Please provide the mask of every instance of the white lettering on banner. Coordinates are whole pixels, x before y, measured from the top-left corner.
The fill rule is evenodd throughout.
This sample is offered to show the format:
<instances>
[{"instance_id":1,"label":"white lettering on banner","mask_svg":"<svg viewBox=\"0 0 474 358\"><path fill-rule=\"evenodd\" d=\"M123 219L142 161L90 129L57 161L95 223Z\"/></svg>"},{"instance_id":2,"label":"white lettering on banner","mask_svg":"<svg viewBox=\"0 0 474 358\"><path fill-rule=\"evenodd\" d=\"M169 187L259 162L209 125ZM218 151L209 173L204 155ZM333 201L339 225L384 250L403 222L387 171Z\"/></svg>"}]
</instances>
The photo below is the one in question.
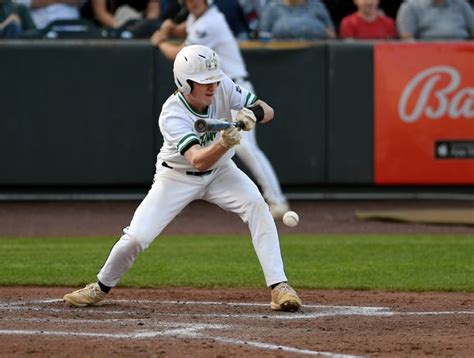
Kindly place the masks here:
<instances>
[{"instance_id":1,"label":"white lettering on banner","mask_svg":"<svg viewBox=\"0 0 474 358\"><path fill-rule=\"evenodd\" d=\"M417 121L422 114L431 119L438 119L446 115L453 120L462 117L469 119L474 118L474 87L461 88L456 92L461 81L461 76L456 68L449 66L435 66L422 71L412 78L404 89L400 98L398 108L400 117L402 121L409 123ZM414 92L423 82L423 86L420 90L416 103L411 113L409 113L407 107L411 97ZM448 76L449 78L448 84L444 88L433 90L435 86L442 78ZM427 105L432 97L436 98L436 105ZM451 99L446 96L454 92L454 94Z\"/></svg>"}]
</instances>

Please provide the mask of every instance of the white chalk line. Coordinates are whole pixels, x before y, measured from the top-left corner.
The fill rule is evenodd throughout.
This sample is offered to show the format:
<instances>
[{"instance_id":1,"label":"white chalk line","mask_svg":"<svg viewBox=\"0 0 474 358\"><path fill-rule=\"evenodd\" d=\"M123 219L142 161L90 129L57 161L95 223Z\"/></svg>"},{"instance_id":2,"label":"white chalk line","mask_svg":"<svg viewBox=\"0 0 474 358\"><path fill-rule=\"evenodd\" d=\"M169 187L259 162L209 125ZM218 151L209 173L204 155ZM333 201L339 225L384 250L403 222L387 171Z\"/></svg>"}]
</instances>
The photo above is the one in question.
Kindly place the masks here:
<instances>
[{"instance_id":1,"label":"white chalk line","mask_svg":"<svg viewBox=\"0 0 474 358\"><path fill-rule=\"evenodd\" d=\"M376 311L362 307L356 307L351 309L345 308L341 310L333 309L320 312L291 313L283 312L271 312L259 314L241 313L234 314L232 313L191 313L187 312L179 313L167 313L153 312L153 315L160 316L181 316L225 318L259 319L282 320L288 320L309 319L333 316L352 316L356 315L367 316L391 316L398 313L387 311ZM67 307L61 308L39 307L16 306L5 308L0 308L0 311L26 311L47 312L58 313L69 312L76 309L76 312L91 313L97 313L109 315L128 315L130 312L113 310L112 311L101 309L100 311L95 308L71 308Z\"/></svg>"},{"instance_id":2,"label":"white chalk line","mask_svg":"<svg viewBox=\"0 0 474 358\"><path fill-rule=\"evenodd\" d=\"M301 354L321 356L333 358L361 358L364 356L357 356L353 355L341 354L329 352L315 351L304 349L296 348L285 346L281 346L264 343L260 342L252 341L243 341L234 339L230 339L222 337L208 337L217 341L237 345L247 345L263 349L272 350L283 351L291 353L297 353Z\"/></svg>"},{"instance_id":3,"label":"white chalk line","mask_svg":"<svg viewBox=\"0 0 474 358\"><path fill-rule=\"evenodd\" d=\"M316 351L281 345L277 345L254 341L248 341L211 335L206 335L196 332L203 329L219 329L228 328L231 326L220 325L196 324L191 327L171 329L160 332L154 331L140 331L129 333L104 333L82 332L49 331L43 330L0 330L0 335L10 335L61 336L65 337L70 336L78 337L116 339L147 339L159 337L185 338L202 339L209 339L226 344L250 346L261 349L268 350L275 350L285 352L327 357L334 358L362 358L362 356L351 355L320 351Z\"/></svg>"},{"instance_id":4,"label":"white chalk line","mask_svg":"<svg viewBox=\"0 0 474 358\"><path fill-rule=\"evenodd\" d=\"M204 335L195 331L206 329L219 329L232 328L228 325L192 324L183 324L189 327L170 329L163 331L141 331L130 333L109 333L50 331L42 330L0 330L0 335L33 335L86 337L91 338L126 339L147 339L159 337L191 338L200 339L209 339L227 344L250 346L261 349L282 351L286 352L310 355L323 356L334 358L356 358L359 356L341 354L328 352L315 351L293 347L272 344L254 341L248 341L212 335ZM145 322L151 319L133 319L115 320L115 322L101 320L67 319L47 318L43 319L39 318L26 318L24 319L15 319L15 321L27 322L72 323L106 323L116 324L119 321L141 321ZM169 326L171 325L160 322L160 326Z\"/></svg>"},{"instance_id":5,"label":"white chalk line","mask_svg":"<svg viewBox=\"0 0 474 358\"><path fill-rule=\"evenodd\" d=\"M281 312L271 312L267 315L265 314L249 314L241 313L237 314L217 313L202 314L196 313L160 313L154 312L154 315L167 316L188 316L211 317L238 318L253 318L258 319L262 318L271 319L285 320L306 319L333 316L352 316L356 315L367 316L384 316L407 315L467 315L474 314L474 311L430 311L408 312L401 312L393 311L386 307L358 306L345 306L327 305L305 304L302 309L318 309L318 312L291 313ZM105 302L110 304L131 303L140 305L147 304L178 305L208 305L231 306L268 307L268 304L259 303L243 302L196 301L142 300L108 300ZM0 302L0 311L4 309L9 310L29 310L40 311L61 312L77 308L66 307L62 308L40 307L28 306L30 305L41 304L62 303L62 299L47 299L45 300L17 301L9 302ZM100 309L100 314L129 314L125 311L113 311Z\"/></svg>"},{"instance_id":6,"label":"white chalk line","mask_svg":"<svg viewBox=\"0 0 474 358\"><path fill-rule=\"evenodd\" d=\"M244 345L266 350L276 350L290 353L294 353L335 358L356 358L357 356L328 352L323 352L287 346L276 345L268 343L253 341L247 341L214 335L204 335L195 331L199 330L212 328L219 329L232 326L216 325L208 325L190 324L187 328L183 328L161 331L144 331L129 333L76 332L33 330L0 330L0 335L46 335L109 338L114 339L137 339L152 338L162 336L168 336L209 339L226 344L239 345ZM60 308L34 307L33 305L55 304L63 301L59 299L49 299L45 300L21 301L4 303L0 301L0 309L29 310L33 309L41 311L50 310L66 312L72 310L68 307ZM179 304L198 305L225 305L229 307L234 306L268 306L268 304L252 303L237 303L190 301L168 301L146 300L135 300L131 301L125 300L111 300L110 303L155 304L175 305ZM26 322L73 323L98 323L103 324L109 322L106 320L76 319L46 318L25 318L20 321ZM113 321L108 321L112 324L122 321L133 322L140 321L149 323L150 319L127 319L121 320L120 319ZM201 317L227 317L232 316L238 318L243 316L238 314L230 315L226 314L216 315L197 315ZM185 314L174 314L171 316L194 316L196 315L187 313ZM262 318L262 315L244 315L254 318ZM111 312L106 310L101 310L100 313ZM121 311L113 311L115 312L124 313ZM171 315L164 313L163 316ZM320 308L325 306L317 305ZM307 314L304 318L308 318Z\"/></svg>"},{"instance_id":7,"label":"white chalk line","mask_svg":"<svg viewBox=\"0 0 474 358\"><path fill-rule=\"evenodd\" d=\"M267 350L275 350L293 353L324 356L334 358L353 358L357 356L328 352L323 352L287 346L282 346L256 341L248 341L212 335L205 335L196 331L207 329L221 329L232 326L226 325L192 324L182 324L188 327L169 329L162 331L140 331L129 333L77 332L33 330L0 330L0 335L43 335L89 337L120 339L146 339L158 337L167 337L212 339L219 342L235 345L245 345ZM316 309L322 312L295 313L273 312L269 315L261 314L203 314L189 313L175 314L154 312L153 316L183 316L224 318L287 319L306 319L331 316L347 316L351 315L374 316L419 315L474 314L474 311L452 311L396 312L384 307L343 306L325 305L310 305L303 305L303 309ZM204 301L171 301L149 300L108 300L109 303L121 303L142 305L151 304L176 305L218 305L231 307L236 306L265 307L269 304L255 303ZM0 310L26 310L64 312L70 312L73 308L68 307L58 308L33 306L40 305L62 303L61 299L40 300L5 302L0 302ZM115 324L119 322L156 322L156 320L148 318L136 319L120 319L104 320L82 319L40 318L12 319L18 322L81 323L88 323ZM100 309L99 313L120 314L129 313L124 311L111 311ZM81 309L85 313L94 311ZM165 324L160 321L161 327ZM11 317L5 319L11 321Z\"/></svg>"},{"instance_id":8,"label":"white chalk line","mask_svg":"<svg viewBox=\"0 0 474 358\"><path fill-rule=\"evenodd\" d=\"M288 316L274 316L272 317L259 314L207 314L185 313L178 314L176 313L160 313L154 312L153 315L157 317L191 317L214 318L232 318L263 319L261 318L278 320L285 319L299 319L318 318L344 315L342 314L330 313L312 314ZM105 319L84 319L76 318L72 319L54 318L30 318L18 317L13 320L15 322L50 323L60 323L64 324L73 323L88 323L108 325L116 325L117 323L136 322L148 323L158 321L153 318L137 318ZM382 312L365 316L380 317L407 316L432 316L458 314L463 315L469 315L474 314L474 311L458 311L454 312L448 311L442 311L430 312ZM12 320L10 317L0 318L0 322L5 321L11 322ZM346 314L346 316L355 315L362 315L358 313ZM63 312L67 310L57 310Z\"/></svg>"},{"instance_id":9,"label":"white chalk line","mask_svg":"<svg viewBox=\"0 0 474 358\"><path fill-rule=\"evenodd\" d=\"M242 302L232 302L210 301L191 301L169 300L153 300L131 299L129 300L119 299L107 300L105 302L111 303L142 304L157 304L180 305L208 305L231 306L252 306L259 307L261 306L266 307L270 306L270 303ZM0 301L0 308L6 306L12 306L28 304L38 304L63 303L63 299L45 299L43 300L31 300L13 301L9 302L5 301ZM354 307L364 307L362 306L327 305L315 304L304 304L303 308L338 308L336 309L345 308L350 309ZM366 309L382 310L388 308L382 307L367 306Z\"/></svg>"},{"instance_id":10,"label":"white chalk line","mask_svg":"<svg viewBox=\"0 0 474 358\"><path fill-rule=\"evenodd\" d=\"M220 329L229 328L225 325L205 324L182 324L183 327L172 328L161 331L156 331L142 330L129 333L117 333L95 332L65 331L32 330L0 330L0 334L9 335L38 335L61 336L92 337L99 338L124 339L144 339L153 338L161 336L178 336L193 335L197 331L205 329ZM165 327L171 325L161 324Z\"/></svg>"}]
</instances>

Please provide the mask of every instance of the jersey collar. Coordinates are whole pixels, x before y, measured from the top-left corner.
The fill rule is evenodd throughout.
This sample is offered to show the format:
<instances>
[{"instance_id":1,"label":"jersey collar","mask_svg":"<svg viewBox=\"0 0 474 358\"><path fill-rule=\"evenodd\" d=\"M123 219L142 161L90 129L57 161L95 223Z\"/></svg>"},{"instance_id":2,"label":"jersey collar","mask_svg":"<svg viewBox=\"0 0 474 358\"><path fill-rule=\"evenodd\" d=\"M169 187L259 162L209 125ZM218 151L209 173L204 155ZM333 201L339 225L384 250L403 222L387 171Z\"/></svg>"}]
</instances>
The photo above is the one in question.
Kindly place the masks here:
<instances>
[{"instance_id":1,"label":"jersey collar","mask_svg":"<svg viewBox=\"0 0 474 358\"><path fill-rule=\"evenodd\" d=\"M177 95L180 100L188 110L189 111L194 115L200 118L209 118L209 107L206 108L206 112L205 113L201 113L196 111L189 105L184 96L181 92L178 91Z\"/></svg>"}]
</instances>

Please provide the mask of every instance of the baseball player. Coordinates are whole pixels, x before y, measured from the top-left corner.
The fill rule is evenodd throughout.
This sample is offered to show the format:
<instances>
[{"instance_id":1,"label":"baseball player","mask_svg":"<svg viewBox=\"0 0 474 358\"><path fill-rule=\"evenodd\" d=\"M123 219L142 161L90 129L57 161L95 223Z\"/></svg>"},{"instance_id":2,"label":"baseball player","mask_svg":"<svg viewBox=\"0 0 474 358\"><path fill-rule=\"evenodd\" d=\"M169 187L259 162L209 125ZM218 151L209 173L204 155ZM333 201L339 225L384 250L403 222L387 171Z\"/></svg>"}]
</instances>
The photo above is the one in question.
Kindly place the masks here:
<instances>
[{"instance_id":1,"label":"baseball player","mask_svg":"<svg viewBox=\"0 0 474 358\"><path fill-rule=\"evenodd\" d=\"M154 33L151 39L152 44L158 47L167 58L174 60L179 50L186 45L195 44L204 45L213 49L222 59L223 71L237 84L254 92L252 84L248 80L248 74L237 42L222 13L213 4L213 0L183 0L184 5L190 13L186 20L177 26L172 20L166 20L158 31ZM244 164L248 167L260 186L274 218L279 220L289 209L288 203L282 192L279 182L272 166L267 158L257 144L255 130L242 133L242 142L235 148L238 156ZM171 36L185 38L184 44L178 45L168 41Z\"/></svg>"},{"instance_id":2,"label":"baseball player","mask_svg":"<svg viewBox=\"0 0 474 358\"><path fill-rule=\"evenodd\" d=\"M104 265L97 276L98 281L64 296L64 301L73 306L81 307L98 304L130 268L139 254L146 249L179 212L194 200L205 200L237 214L249 225L253 245L262 268L267 286L271 287L271 306L272 310L297 311L301 305L301 300L293 289L288 285L281 256L277 228L267 205L254 182L237 167L231 158L234 154L234 147L241 141L241 132L233 125L223 131L199 134L193 126L198 119L230 118L232 109L237 111L236 120L243 122L243 131L251 131L257 122L265 123L273 119L273 109L246 89L237 85L223 73L218 55L207 47L193 44L180 50L174 62L174 77L178 90L164 103L159 119L159 125L164 141L157 158L154 181L150 190L135 212L129 227L125 228L122 236L113 247Z\"/></svg>"}]
</instances>

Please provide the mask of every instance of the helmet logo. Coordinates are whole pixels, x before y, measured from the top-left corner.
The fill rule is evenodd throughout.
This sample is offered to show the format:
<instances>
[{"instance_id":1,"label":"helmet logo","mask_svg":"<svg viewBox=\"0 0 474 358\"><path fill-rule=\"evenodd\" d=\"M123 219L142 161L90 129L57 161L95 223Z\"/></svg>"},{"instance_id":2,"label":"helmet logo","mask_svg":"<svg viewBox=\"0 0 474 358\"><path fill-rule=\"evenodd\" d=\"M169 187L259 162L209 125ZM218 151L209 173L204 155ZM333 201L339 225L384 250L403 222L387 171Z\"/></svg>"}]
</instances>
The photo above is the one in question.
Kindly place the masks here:
<instances>
[{"instance_id":1,"label":"helmet logo","mask_svg":"<svg viewBox=\"0 0 474 358\"><path fill-rule=\"evenodd\" d=\"M219 66L217 59L214 57L211 58L206 60L206 66L209 71L212 71L218 69L218 64Z\"/></svg>"}]
</instances>

